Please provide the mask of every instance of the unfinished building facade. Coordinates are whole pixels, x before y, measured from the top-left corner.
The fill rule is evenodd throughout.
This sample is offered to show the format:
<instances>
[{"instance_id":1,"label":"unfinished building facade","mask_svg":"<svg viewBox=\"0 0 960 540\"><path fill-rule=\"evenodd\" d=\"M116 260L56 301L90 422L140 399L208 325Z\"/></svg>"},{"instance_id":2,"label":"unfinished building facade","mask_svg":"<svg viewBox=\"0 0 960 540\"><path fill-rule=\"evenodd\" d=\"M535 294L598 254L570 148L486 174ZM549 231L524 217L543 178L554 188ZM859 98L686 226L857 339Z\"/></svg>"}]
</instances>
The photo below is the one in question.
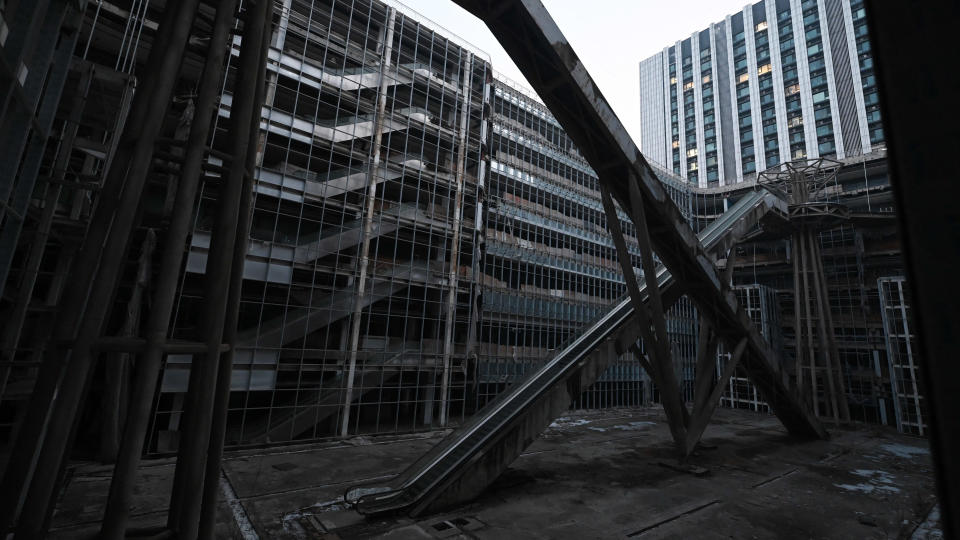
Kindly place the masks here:
<instances>
[{"instance_id":1,"label":"unfinished building facade","mask_svg":"<svg viewBox=\"0 0 960 540\"><path fill-rule=\"evenodd\" d=\"M391 433L436 429L468 417L554 353L627 293L603 207L597 176L544 104L518 85L495 75L487 57L407 9L374 1L277 1L266 69L267 89L260 119L249 246L245 262L226 434L227 446L281 443L369 433ZM10 271L3 298L5 328L0 399L3 445L12 441L32 387L47 321L69 281L69 270L134 92L137 72L160 13L147 2L103 2L85 13L51 133L35 163L43 173L23 210L4 218L4 235L25 215L17 248L0 253ZM922 434L922 413L905 299L895 277L902 274L882 150L845 161L837 176L835 196L860 217L818 233L841 364L841 377L852 420L894 424ZM151 281L156 279L152 233L171 212L176 169L192 119L197 81L181 80L154 162L155 174L143 203L154 213L136 231L108 333L115 336L136 336ZM225 120L231 110L240 40L233 38L185 263L180 274L170 337L185 341L200 340L203 295L216 199L229 159ZM784 239L765 232L740 243L730 258L740 301L789 367L796 351L792 254ZM168 353L154 397L146 453L164 453L177 449L193 352ZM633 355L610 352L614 362L576 402L579 407L604 408L658 401L658 390ZM727 186L701 184L657 168L657 176L697 233L757 186L748 181ZM681 299L668 314L671 346L686 399L693 400L698 315L691 302ZM128 387L90 405L84 414L99 419L86 451L111 456ZM768 409L746 378L734 376L722 399L725 406ZM633 223L621 212L621 226L636 269L642 266ZM113 388L112 377L129 378L129 367L96 371L93 388ZM200 47L188 48L187 64L199 64ZM731 351L721 352L715 365L719 376ZM123 366L130 353L109 351Z\"/></svg>"}]
</instances>

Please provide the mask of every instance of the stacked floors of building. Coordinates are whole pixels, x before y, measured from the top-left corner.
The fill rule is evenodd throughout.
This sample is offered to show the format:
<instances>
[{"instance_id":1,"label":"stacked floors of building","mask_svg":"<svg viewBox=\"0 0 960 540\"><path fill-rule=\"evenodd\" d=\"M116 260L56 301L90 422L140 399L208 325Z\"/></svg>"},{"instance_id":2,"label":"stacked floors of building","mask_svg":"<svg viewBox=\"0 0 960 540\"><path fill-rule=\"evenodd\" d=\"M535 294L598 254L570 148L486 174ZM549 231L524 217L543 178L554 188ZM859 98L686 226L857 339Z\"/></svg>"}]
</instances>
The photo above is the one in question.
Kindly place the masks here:
<instances>
[{"instance_id":1,"label":"stacked floors of building","mask_svg":"<svg viewBox=\"0 0 960 540\"><path fill-rule=\"evenodd\" d=\"M539 366L626 293L626 288L613 241L609 234L601 201L597 176L569 140L561 126L540 101L505 80L496 79L494 89L486 249L481 286L483 306L477 386L480 406L530 370ZM639 404L652 398L652 385L631 352L618 357L590 391L585 392L574 406L595 407ZM676 349L692 367L694 339L690 303L683 302L670 315L671 329L676 331ZM621 211L619 215L635 269L641 265L632 221Z\"/></svg>"},{"instance_id":2,"label":"stacked floors of building","mask_svg":"<svg viewBox=\"0 0 960 540\"><path fill-rule=\"evenodd\" d=\"M481 150L486 134L484 108L489 100L489 62L401 12L379 3L293 2L280 18L268 62L268 91L263 110L250 244L246 262L227 444L283 441L359 433L432 429L465 414L466 351L477 322L474 281L483 178L487 169ZM213 205L202 201L191 247L174 332L189 335L197 326L195 306L203 302L202 283ZM191 357L169 357L156 414L157 449L165 433L175 433ZM225 94L221 107L229 109L229 94ZM213 148L224 138L214 134Z\"/></svg>"},{"instance_id":3,"label":"stacked floors of building","mask_svg":"<svg viewBox=\"0 0 960 540\"><path fill-rule=\"evenodd\" d=\"M372 0L278 1L266 72L267 86L261 114L249 246L246 258L228 418L227 445L236 446L434 429L463 420L544 361L626 294L622 271L607 226L596 175L543 104L513 83L494 77L485 57L407 12ZM52 181L30 202L36 228L19 246L7 290L29 277L32 245L45 248L34 285L20 293L29 301L0 387L4 445L10 442L29 393L51 313L69 279L69 269L133 91L136 69L146 53L129 25L139 23L149 43L151 11L142 16L105 1L105 8L85 15L84 36L66 84L57 126L64 134L45 156ZM849 165L840 175L841 195L861 217L820 234L850 403L857 420L891 423L922 434L922 399L917 391L907 298L903 287L883 158ZM154 160L144 217L133 241L110 327L110 336L135 336L140 331L135 314L147 310L157 251L150 229L161 239L190 125L196 83L186 70ZM201 341L207 259L222 177L229 162L227 135L239 44L235 38L204 171L202 188L169 335L179 342ZM789 365L794 351L791 258L783 240L761 236L738 245L734 278L740 300ZM192 354L169 353L156 395L147 452L168 452L177 447ZM658 391L632 355L622 355L573 406L603 408L657 401ZM719 216L749 187L701 189L668 172L657 170L669 193L697 231ZM685 393L691 400L697 342L696 306L682 297L667 313L672 352ZM106 370L96 371L83 440L95 440L103 425L123 421L108 414ZM763 400L745 379L734 378L723 404L765 411ZM632 221L619 213L634 268L641 267ZM201 49L189 49L186 64L199 66ZM111 365L129 365L130 357L109 353ZM729 355L721 350L717 370Z\"/></svg>"}]
</instances>

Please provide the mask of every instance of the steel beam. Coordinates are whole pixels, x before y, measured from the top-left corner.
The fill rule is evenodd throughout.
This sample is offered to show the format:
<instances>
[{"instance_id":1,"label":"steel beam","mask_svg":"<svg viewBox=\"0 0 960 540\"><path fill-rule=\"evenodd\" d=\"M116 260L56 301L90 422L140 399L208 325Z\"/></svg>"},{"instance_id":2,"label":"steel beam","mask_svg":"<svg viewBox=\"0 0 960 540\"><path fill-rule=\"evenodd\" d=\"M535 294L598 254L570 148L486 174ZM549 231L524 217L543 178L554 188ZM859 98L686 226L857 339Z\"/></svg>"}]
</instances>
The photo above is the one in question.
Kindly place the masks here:
<instances>
[{"instance_id":1,"label":"steel beam","mask_svg":"<svg viewBox=\"0 0 960 540\"><path fill-rule=\"evenodd\" d=\"M601 183L624 208L630 208L629 181L637 181L653 243L659 257L678 280L688 287L687 292L701 310L713 320L719 336L728 342L738 342L746 336L748 341L742 362L743 368L791 434L806 438L827 436L825 431L806 406L788 388L773 351L760 335L744 311L738 307L735 293L723 288L716 269L695 235L638 149L544 6L537 0L454 0L461 6L484 21L597 173Z\"/></svg>"},{"instance_id":2,"label":"steel beam","mask_svg":"<svg viewBox=\"0 0 960 540\"><path fill-rule=\"evenodd\" d=\"M688 438L686 442L686 454L690 454L694 450L709 422L720 401L722 393L742 358L747 342L747 338L743 338L736 346L709 397L704 401L700 402L698 407L694 408L688 428Z\"/></svg>"},{"instance_id":3,"label":"steel beam","mask_svg":"<svg viewBox=\"0 0 960 540\"><path fill-rule=\"evenodd\" d=\"M641 336L648 351L648 364L644 367L656 381L660 389L661 397L670 430L679 453L683 455L687 437L686 426L688 415L672 363L670 350L666 343L667 338L666 334L662 303L658 286L647 288L651 304L655 304L655 308L650 311L644 301L619 222L619 218L609 191L605 186L601 186L601 197L611 235L614 241L628 291L633 302ZM648 237L647 246L640 246L644 278L648 283L656 283ZM646 233L646 222L640 214L635 218L637 222L638 237Z\"/></svg>"},{"instance_id":4,"label":"steel beam","mask_svg":"<svg viewBox=\"0 0 960 540\"><path fill-rule=\"evenodd\" d=\"M262 31L259 64L255 89L254 106L249 119L250 126L244 176L239 211L239 222L236 228L223 340L230 350L220 355L214 398L213 418L205 467L198 533L198 538L214 538L216 521L218 496L221 491L220 485L221 463L227 426L234 359L237 337L244 268L248 249L253 207L254 169L257 163L259 143L261 139L260 123L265 93L266 70L270 41L272 37L271 27L274 9L273 0L265 1L267 11L261 20L264 27Z\"/></svg>"},{"instance_id":5,"label":"steel beam","mask_svg":"<svg viewBox=\"0 0 960 540\"><path fill-rule=\"evenodd\" d=\"M448 286L443 348L443 367L440 391L440 426L445 427L448 421L449 407L448 399L451 364L451 357L454 349L453 345L458 282L458 273L462 216L463 193L467 140L471 94L472 54L468 52L463 64L464 75L460 94L463 100L461 111L455 172L456 188L454 199L453 232L450 247L449 268L447 282Z\"/></svg>"},{"instance_id":6,"label":"steel beam","mask_svg":"<svg viewBox=\"0 0 960 540\"><path fill-rule=\"evenodd\" d=\"M711 387L716 365L717 342L713 335L712 327L708 319L701 316L698 332L697 361L695 372L694 390L693 417L697 417L697 412L702 409L707 400Z\"/></svg>"},{"instance_id":7,"label":"steel beam","mask_svg":"<svg viewBox=\"0 0 960 540\"><path fill-rule=\"evenodd\" d=\"M15 443L0 489L0 531L8 525L23 501L24 513L18 524L18 534L40 535L52 510L53 495L72 441L77 413L82 402L94 359L89 348L100 334L110 306L131 230L138 214L139 200L151 160L154 139L159 131L174 85L198 0L182 0L170 4L161 26L172 30L159 32L148 62L146 89L139 94L122 138L123 142L109 170L82 249L72 268L72 276L79 285L68 289L62 301L53 332L56 343L73 343L73 349L69 351L58 348L46 351L21 430ZM23 490L29 483L29 490L24 499Z\"/></svg>"},{"instance_id":8,"label":"steel beam","mask_svg":"<svg viewBox=\"0 0 960 540\"><path fill-rule=\"evenodd\" d=\"M153 302L147 322L145 350L136 365L134 385L118 457L111 483L101 534L104 539L123 539L132 504L131 500L150 417L151 409L160 371L186 243L193 217L197 189L206 146L217 105L231 29L235 20L236 0L222 0L218 7L209 47L199 86L194 120L188 140L171 221L164 238L164 245Z\"/></svg>"},{"instance_id":9,"label":"steel beam","mask_svg":"<svg viewBox=\"0 0 960 540\"><path fill-rule=\"evenodd\" d=\"M205 271L206 282L203 315L206 353L194 356L191 366L184 416L186 423L179 443L177 464L167 525L178 537L192 539L197 537L214 410L214 396L221 356L220 351L225 329L233 273L242 273L242 267L234 268L234 253L244 187L251 179L246 170L253 124L249 121L253 114L259 114L262 107L262 90L258 91L259 74L263 63L262 44L273 0L258 0L254 5L247 3L229 124L229 146L232 159L217 198L218 210Z\"/></svg>"},{"instance_id":10,"label":"steel beam","mask_svg":"<svg viewBox=\"0 0 960 540\"><path fill-rule=\"evenodd\" d=\"M369 173L361 250L357 282L357 288L351 320L349 350L350 354L342 419L339 434L344 437L348 435L352 401L353 387L355 375L364 297L366 292L370 245L374 223L373 219L377 188L375 176L380 170L381 151L383 130L382 125L386 109L387 89L389 83L387 71L390 70L396 13L395 8L387 7L387 25L383 42L383 54L380 65L378 100L372 147L373 151Z\"/></svg>"}]
</instances>

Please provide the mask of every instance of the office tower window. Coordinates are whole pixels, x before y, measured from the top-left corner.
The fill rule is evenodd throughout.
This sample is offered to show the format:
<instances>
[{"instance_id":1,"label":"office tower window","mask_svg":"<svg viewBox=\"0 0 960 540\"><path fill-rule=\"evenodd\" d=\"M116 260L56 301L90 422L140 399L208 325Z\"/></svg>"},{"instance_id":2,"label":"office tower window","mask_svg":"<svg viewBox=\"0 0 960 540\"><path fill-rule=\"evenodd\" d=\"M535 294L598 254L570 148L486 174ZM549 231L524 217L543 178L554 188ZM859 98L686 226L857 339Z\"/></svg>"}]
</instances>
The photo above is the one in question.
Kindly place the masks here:
<instances>
[{"instance_id":1,"label":"office tower window","mask_svg":"<svg viewBox=\"0 0 960 540\"><path fill-rule=\"evenodd\" d=\"M873 146L884 143L884 137L876 90L876 83L874 73L865 13L862 0L852 0L851 5L851 11L860 73L869 133L870 142Z\"/></svg>"}]
</instances>

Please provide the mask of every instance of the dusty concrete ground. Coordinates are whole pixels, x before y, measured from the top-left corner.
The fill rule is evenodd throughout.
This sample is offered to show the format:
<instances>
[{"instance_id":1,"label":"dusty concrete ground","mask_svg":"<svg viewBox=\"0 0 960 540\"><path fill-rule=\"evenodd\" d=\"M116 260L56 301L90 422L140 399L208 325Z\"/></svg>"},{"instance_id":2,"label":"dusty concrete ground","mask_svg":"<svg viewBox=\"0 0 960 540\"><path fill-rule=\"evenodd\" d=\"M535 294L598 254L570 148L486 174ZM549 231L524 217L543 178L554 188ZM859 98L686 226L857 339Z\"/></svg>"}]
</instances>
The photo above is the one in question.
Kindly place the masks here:
<instances>
[{"instance_id":1,"label":"dusty concrete ground","mask_svg":"<svg viewBox=\"0 0 960 540\"><path fill-rule=\"evenodd\" d=\"M498 481L474 503L441 514L415 520L404 518L366 520L340 504L347 487L393 476L439 440L443 433L356 439L326 444L231 453L224 462L222 483L230 500L220 504L218 535L224 538L476 538L480 539L569 538L881 538L937 537L936 519L926 522L935 505L930 457L925 440L903 436L888 428L861 425L831 430L831 441L797 442L789 439L775 417L721 409L704 436L707 449L699 450L691 462L710 471L701 478L663 465L674 462L668 429L659 409L619 409L572 413L556 421ZM53 537L76 538L94 535L107 493L109 468L81 465L73 470L54 519ZM134 527L162 525L174 466L169 459L146 462L135 500Z\"/></svg>"}]
</instances>

